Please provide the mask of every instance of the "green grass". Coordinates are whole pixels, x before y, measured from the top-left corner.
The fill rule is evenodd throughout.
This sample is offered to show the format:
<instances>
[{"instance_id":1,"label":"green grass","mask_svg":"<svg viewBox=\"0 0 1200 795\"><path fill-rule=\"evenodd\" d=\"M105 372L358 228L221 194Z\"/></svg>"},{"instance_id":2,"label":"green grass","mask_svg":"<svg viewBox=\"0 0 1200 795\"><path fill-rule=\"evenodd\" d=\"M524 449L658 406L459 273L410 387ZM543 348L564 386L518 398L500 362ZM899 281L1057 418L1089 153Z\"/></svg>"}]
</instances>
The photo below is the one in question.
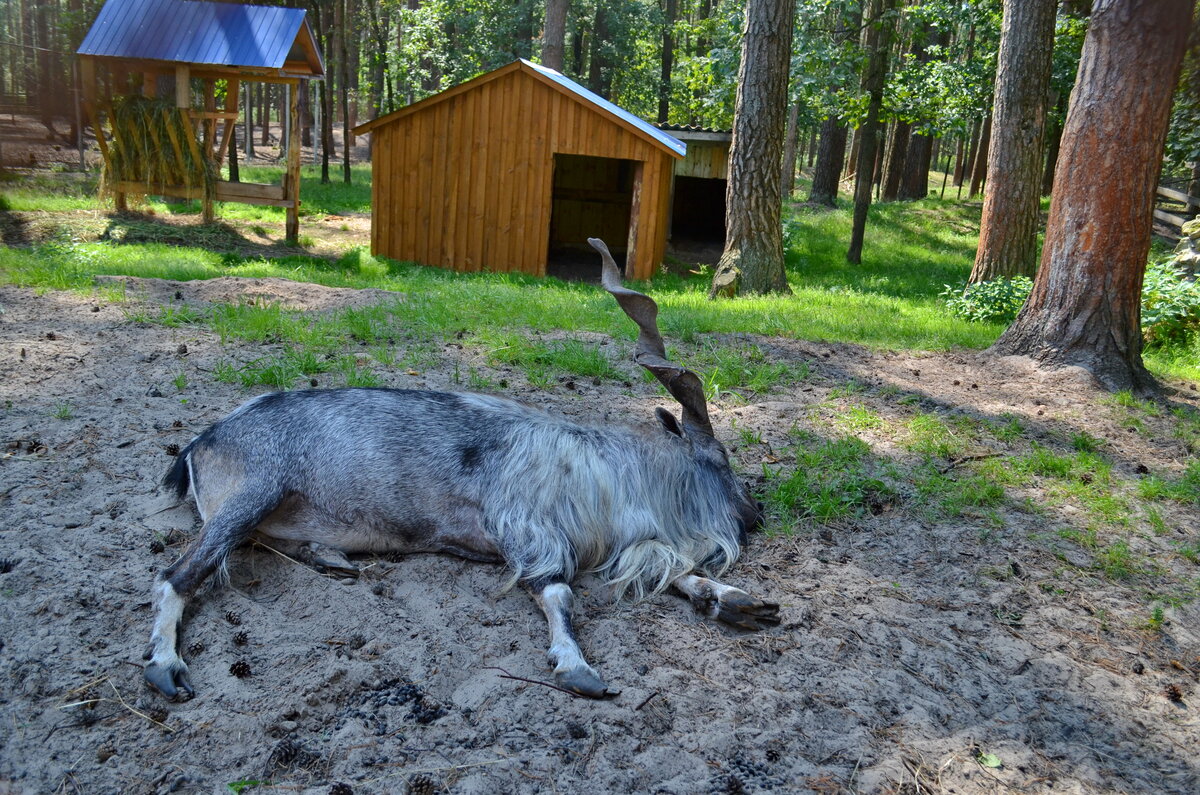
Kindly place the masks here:
<instances>
[{"instance_id":1,"label":"green grass","mask_svg":"<svg viewBox=\"0 0 1200 795\"><path fill-rule=\"evenodd\" d=\"M671 340L694 343L701 335L742 333L852 342L880 348L937 350L986 347L1001 333L1001 325L970 322L949 316L938 296L944 284L962 282L970 270L977 238L979 206L929 199L916 202L874 204L869 217L863 265L848 265L844 258L850 223L849 204L827 211L789 203L785 217L790 296L746 297L730 303L707 300L707 276L662 275L646 288L661 304L661 331ZM372 287L408 293L414 334L438 336L461 328L463 317L472 317L472 328L590 331L633 337L626 321L596 287L510 274L460 274L379 260L357 249L336 261L299 256L248 259L219 251L232 248L238 236L212 226L194 234L212 238L193 246L121 241L164 234L150 223L124 217L111 221L110 240L97 243L60 243L28 249L0 248L0 281L49 289L90 289L93 274L120 274L188 280L226 275L279 277L333 286ZM96 209L94 177L59 175L5 186L4 199L13 210ZM302 180L305 214L367 213L370 209L370 174L368 165L355 166L353 185L343 185L335 168L331 185L320 185L318 166L305 165ZM715 360L708 368L710 394L719 394L733 383L755 392L804 377L804 373L729 373L729 364ZM1199 350L1184 347L1148 350L1146 364L1159 375L1200 379ZM283 209L230 204L218 208L223 217L263 229L282 222ZM281 177L280 167L255 166L242 168L243 180L269 182ZM150 203L157 214L198 213L198 203ZM1130 404L1128 424L1136 428L1146 410L1142 405Z\"/></svg>"},{"instance_id":2,"label":"green grass","mask_svg":"<svg viewBox=\"0 0 1200 795\"><path fill-rule=\"evenodd\" d=\"M796 464L794 470L768 469L764 503L772 527L788 532L794 530L800 522L808 520L827 521L847 517L861 516L876 511L880 503L893 495L895 491L875 473L869 445L853 435L821 442L812 447L795 447Z\"/></svg>"}]
</instances>

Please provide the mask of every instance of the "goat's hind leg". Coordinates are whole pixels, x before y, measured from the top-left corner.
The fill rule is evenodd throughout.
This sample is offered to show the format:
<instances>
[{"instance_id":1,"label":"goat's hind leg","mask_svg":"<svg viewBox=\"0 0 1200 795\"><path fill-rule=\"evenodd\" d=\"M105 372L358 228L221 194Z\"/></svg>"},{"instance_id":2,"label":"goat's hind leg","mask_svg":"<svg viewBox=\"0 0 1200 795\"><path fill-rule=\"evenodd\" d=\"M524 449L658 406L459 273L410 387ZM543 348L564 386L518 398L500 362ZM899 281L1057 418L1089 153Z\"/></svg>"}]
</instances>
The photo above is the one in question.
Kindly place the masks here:
<instances>
[{"instance_id":1,"label":"goat's hind leg","mask_svg":"<svg viewBox=\"0 0 1200 795\"><path fill-rule=\"evenodd\" d=\"M149 646L143 657L148 661L143 670L145 682L171 700L186 700L195 695L187 666L178 651L179 633L186 602L206 579L223 566L230 552L250 535L254 528L275 506L277 495L266 492L244 493L228 498L204 524L200 534L180 559L167 568L157 589L156 617Z\"/></svg>"},{"instance_id":2,"label":"goat's hind leg","mask_svg":"<svg viewBox=\"0 0 1200 795\"><path fill-rule=\"evenodd\" d=\"M697 613L746 630L760 630L780 624L778 604L758 599L739 589L701 576L689 574L676 578L672 583L675 589L690 600Z\"/></svg>"},{"instance_id":3,"label":"goat's hind leg","mask_svg":"<svg viewBox=\"0 0 1200 795\"><path fill-rule=\"evenodd\" d=\"M618 695L619 691L611 690L584 658L576 640L572 623L573 594L568 584L560 579L529 585L548 622L551 644L547 654L547 661L554 669L556 683L559 687L581 695L593 698L604 698Z\"/></svg>"}]
</instances>

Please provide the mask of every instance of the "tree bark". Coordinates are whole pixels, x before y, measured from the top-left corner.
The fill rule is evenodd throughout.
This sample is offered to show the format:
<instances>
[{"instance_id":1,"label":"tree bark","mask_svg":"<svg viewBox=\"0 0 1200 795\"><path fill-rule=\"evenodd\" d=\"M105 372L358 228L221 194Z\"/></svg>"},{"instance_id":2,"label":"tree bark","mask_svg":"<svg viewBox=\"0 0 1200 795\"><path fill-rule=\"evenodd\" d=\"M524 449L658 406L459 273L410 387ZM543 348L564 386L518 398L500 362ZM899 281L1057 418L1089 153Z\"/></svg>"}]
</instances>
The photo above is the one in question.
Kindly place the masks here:
<instances>
[{"instance_id":1,"label":"tree bark","mask_svg":"<svg viewBox=\"0 0 1200 795\"><path fill-rule=\"evenodd\" d=\"M1048 196L1052 194L1054 177L1060 146L1060 139L1062 131L1062 124L1056 121L1050 124L1047 133L1046 155L1041 184L1041 196Z\"/></svg>"},{"instance_id":2,"label":"tree bark","mask_svg":"<svg viewBox=\"0 0 1200 795\"><path fill-rule=\"evenodd\" d=\"M863 75L862 88L869 96L867 115L855 138L862 138L859 148L855 179L854 208L851 238L846 261L855 264L861 263L867 215L871 201L871 193L878 147L878 130L884 84L887 70L887 58L891 26L880 18L893 7L894 0L870 0L866 17L866 49L868 53L868 62Z\"/></svg>"},{"instance_id":3,"label":"tree bark","mask_svg":"<svg viewBox=\"0 0 1200 795\"><path fill-rule=\"evenodd\" d=\"M747 0L726 194L726 245L713 279L710 298L741 293L791 292L786 279L782 235L781 164L795 3L791 0Z\"/></svg>"},{"instance_id":4,"label":"tree bark","mask_svg":"<svg viewBox=\"0 0 1200 795\"><path fill-rule=\"evenodd\" d=\"M836 200L845 153L847 134L847 128L836 118L830 118L822 122L818 145L818 151L808 201L832 207L836 205Z\"/></svg>"},{"instance_id":5,"label":"tree bark","mask_svg":"<svg viewBox=\"0 0 1200 795\"><path fill-rule=\"evenodd\" d=\"M911 125L908 121L897 120L893 126L883 187L882 197L883 201L893 201L898 198L901 181L903 175L908 152Z\"/></svg>"},{"instance_id":6,"label":"tree bark","mask_svg":"<svg viewBox=\"0 0 1200 795\"><path fill-rule=\"evenodd\" d=\"M1085 368L1107 389L1152 392L1158 387L1141 360L1140 294L1151 237L1152 212L1173 93L1190 27L1193 0L1097 0L1094 5L1065 124L1041 263L1030 297L1014 322L991 349L994 353L1026 355L1045 367L1078 366Z\"/></svg>"},{"instance_id":7,"label":"tree bark","mask_svg":"<svg viewBox=\"0 0 1200 795\"><path fill-rule=\"evenodd\" d=\"M977 118L973 120L971 131L968 137L965 158L959 160L956 166L953 183L954 187L961 187L965 179L972 173L978 148L980 136L981 120Z\"/></svg>"},{"instance_id":8,"label":"tree bark","mask_svg":"<svg viewBox=\"0 0 1200 795\"><path fill-rule=\"evenodd\" d=\"M799 102L792 102L788 109L785 135L782 174L782 194L784 198L790 198L794 192L795 175L799 137L802 132L799 128L798 121L800 106Z\"/></svg>"},{"instance_id":9,"label":"tree bark","mask_svg":"<svg viewBox=\"0 0 1200 795\"><path fill-rule=\"evenodd\" d=\"M985 118L981 130L975 160L973 166L970 185L967 197L975 197L982 192L987 172L987 166L990 154L989 150L993 120L990 112Z\"/></svg>"},{"instance_id":10,"label":"tree bark","mask_svg":"<svg viewBox=\"0 0 1200 795\"><path fill-rule=\"evenodd\" d=\"M546 5L541 58L542 64L561 73L564 68L564 47L568 4L568 0L547 0Z\"/></svg>"},{"instance_id":11,"label":"tree bark","mask_svg":"<svg viewBox=\"0 0 1200 795\"><path fill-rule=\"evenodd\" d=\"M987 193L984 200L978 249L969 284L1022 275L1032 277L1036 269L1044 132L1048 107L1057 0L1021 0L1004 4L991 133L987 159Z\"/></svg>"},{"instance_id":12,"label":"tree bark","mask_svg":"<svg viewBox=\"0 0 1200 795\"><path fill-rule=\"evenodd\" d=\"M933 154L934 140L928 136L919 133L911 135L898 196L899 200L916 200L925 198L928 193L929 172Z\"/></svg>"},{"instance_id":13,"label":"tree bark","mask_svg":"<svg viewBox=\"0 0 1200 795\"><path fill-rule=\"evenodd\" d=\"M664 23L662 35L662 47L658 111L657 122L664 123L668 122L670 104L671 88L671 77L675 47L674 28L677 12L677 0L664 0Z\"/></svg>"}]
</instances>

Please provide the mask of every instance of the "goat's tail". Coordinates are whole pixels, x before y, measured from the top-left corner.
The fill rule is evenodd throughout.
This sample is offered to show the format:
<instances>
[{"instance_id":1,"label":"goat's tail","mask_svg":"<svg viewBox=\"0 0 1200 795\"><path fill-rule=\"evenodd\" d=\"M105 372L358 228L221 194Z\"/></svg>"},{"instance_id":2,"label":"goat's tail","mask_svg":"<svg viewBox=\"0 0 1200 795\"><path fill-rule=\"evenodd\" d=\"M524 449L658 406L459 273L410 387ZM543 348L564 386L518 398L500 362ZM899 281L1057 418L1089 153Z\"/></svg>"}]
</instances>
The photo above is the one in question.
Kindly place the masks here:
<instances>
[{"instance_id":1,"label":"goat's tail","mask_svg":"<svg viewBox=\"0 0 1200 795\"><path fill-rule=\"evenodd\" d=\"M189 444L186 448L179 452L173 464L163 478L162 485L165 489L175 494L180 501L185 499L191 486L190 479L190 469L188 462L193 444Z\"/></svg>"}]
</instances>

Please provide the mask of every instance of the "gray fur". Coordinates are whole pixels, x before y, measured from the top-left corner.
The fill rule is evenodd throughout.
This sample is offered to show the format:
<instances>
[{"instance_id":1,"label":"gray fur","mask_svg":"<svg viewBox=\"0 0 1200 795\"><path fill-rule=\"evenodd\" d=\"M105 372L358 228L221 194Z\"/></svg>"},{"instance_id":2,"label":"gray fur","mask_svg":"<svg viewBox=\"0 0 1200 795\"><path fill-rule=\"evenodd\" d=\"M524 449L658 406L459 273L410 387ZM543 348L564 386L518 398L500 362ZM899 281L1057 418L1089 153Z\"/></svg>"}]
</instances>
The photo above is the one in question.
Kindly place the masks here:
<instances>
[{"instance_id":1,"label":"gray fur","mask_svg":"<svg viewBox=\"0 0 1200 795\"><path fill-rule=\"evenodd\" d=\"M722 445L701 433L683 437L667 430L581 425L508 399L483 395L376 389L345 389L279 393L254 398L200 435L183 452L165 482L178 491L186 477L206 523L199 553L204 570L222 566L229 551L256 527L262 535L321 543L349 552L448 551L484 559L497 555L512 568L511 582L569 581L579 572L596 572L620 594L630 589L638 597L661 591L677 577L695 571L717 576L735 560L754 508L743 486L734 479ZM183 592L192 583L172 583ZM172 579L184 572L172 566Z\"/></svg>"}]
</instances>

